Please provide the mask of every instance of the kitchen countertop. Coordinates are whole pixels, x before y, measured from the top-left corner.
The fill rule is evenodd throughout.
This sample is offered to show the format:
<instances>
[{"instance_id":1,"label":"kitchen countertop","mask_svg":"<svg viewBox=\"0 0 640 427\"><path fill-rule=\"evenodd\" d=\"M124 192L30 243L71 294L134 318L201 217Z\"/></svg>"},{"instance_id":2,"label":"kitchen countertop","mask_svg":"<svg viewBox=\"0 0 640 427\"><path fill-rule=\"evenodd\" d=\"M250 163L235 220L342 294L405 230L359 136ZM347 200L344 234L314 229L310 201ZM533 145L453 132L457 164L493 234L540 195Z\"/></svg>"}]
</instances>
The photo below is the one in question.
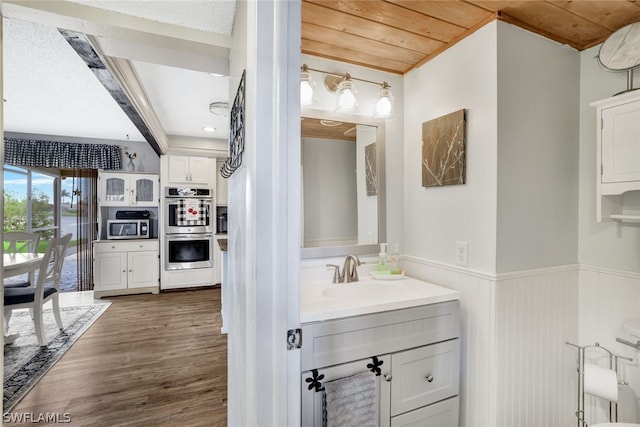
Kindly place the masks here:
<instances>
[{"instance_id":1,"label":"kitchen countertop","mask_svg":"<svg viewBox=\"0 0 640 427\"><path fill-rule=\"evenodd\" d=\"M364 273L360 278L360 282L334 284L329 281L304 282L301 284L300 319L301 323L306 323L407 308L455 300L459 300L459 292L454 290L409 277L405 277L400 280L377 280Z\"/></svg>"}]
</instances>

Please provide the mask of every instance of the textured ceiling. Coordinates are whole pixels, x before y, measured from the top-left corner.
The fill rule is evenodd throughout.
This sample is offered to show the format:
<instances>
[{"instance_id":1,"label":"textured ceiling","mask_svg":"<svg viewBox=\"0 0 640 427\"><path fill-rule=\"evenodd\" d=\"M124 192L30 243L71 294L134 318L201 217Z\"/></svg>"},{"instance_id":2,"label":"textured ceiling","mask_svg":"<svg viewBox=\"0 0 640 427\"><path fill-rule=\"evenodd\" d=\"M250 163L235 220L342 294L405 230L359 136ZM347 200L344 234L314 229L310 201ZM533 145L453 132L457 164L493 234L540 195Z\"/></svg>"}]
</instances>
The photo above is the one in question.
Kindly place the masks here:
<instances>
[{"instance_id":1,"label":"textured ceiling","mask_svg":"<svg viewBox=\"0 0 640 427\"><path fill-rule=\"evenodd\" d=\"M235 0L132 0L128 1L120 0L115 1L87 0L69 0L70 2L87 5L93 7L151 20L224 35L232 35L236 4Z\"/></svg>"},{"instance_id":2,"label":"textured ceiling","mask_svg":"<svg viewBox=\"0 0 640 427\"><path fill-rule=\"evenodd\" d=\"M4 129L9 132L105 139L145 141L142 135L86 65L64 39L55 27L18 20L4 18ZM211 114L208 109L210 102L228 102L229 88L227 77L215 77L201 70L174 67L176 63L185 64L188 60L184 51L166 49L164 55L171 60L168 66L158 62L143 62L150 57L136 54L141 52L147 54L154 49L130 42L130 53L121 48L117 56L131 61L143 89L160 121L164 133L170 136L182 136L209 139L226 139L228 135L228 118ZM236 1L160 1L138 0L134 1L75 1L95 7L103 6L113 12L124 13L150 20L223 34L232 32ZM203 131L203 126L211 126L217 129L214 133Z\"/></svg>"},{"instance_id":3,"label":"textured ceiling","mask_svg":"<svg viewBox=\"0 0 640 427\"><path fill-rule=\"evenodd\" d=\"M4 19L3 61L4 119L5 131L27 133L73 136L125 140L129 134L131 140L144 141L143 137L77 54L54 28L13 19Z\"/></svg>"}]
</instances>

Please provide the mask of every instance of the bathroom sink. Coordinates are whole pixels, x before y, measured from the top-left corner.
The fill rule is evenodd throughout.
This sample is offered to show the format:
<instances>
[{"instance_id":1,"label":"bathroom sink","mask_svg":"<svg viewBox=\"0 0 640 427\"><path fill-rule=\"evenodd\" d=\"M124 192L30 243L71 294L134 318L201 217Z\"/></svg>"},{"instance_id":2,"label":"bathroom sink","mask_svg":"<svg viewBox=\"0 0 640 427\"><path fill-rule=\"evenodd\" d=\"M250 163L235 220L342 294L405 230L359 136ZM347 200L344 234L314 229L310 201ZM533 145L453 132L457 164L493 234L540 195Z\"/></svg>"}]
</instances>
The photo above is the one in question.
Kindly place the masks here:
<instances>
[{"instance_id":1,"label":"bathroom sink","mask_svg":"<svg viewBox=\"0 0 640 427\"><path fill-rule=\"evenodd\" d=\"M361 281L357 282L336 284L321 291L321 294L328 298L341 300L355 298L361 301L364 300L377 300L382 298L386 298L390 296L397 295L398 291L398 287L388 283L382 283L367 281Z\"/></svg>"},{"instance_id":2,"label":"bathroom sink","mask_svg":"<svg viewBox=\"0 0 640 427\"><path fill-rule=\"evenodd\" d=\"M402 280L377 280L362 274L359 282L345 283L332 283L328 280L309 281L301 283L300 308L300 319L302 323L321 321L377 312L394 310L459 299L459 292L416 279L406 277Z\"/></svg>"}]
</instances>

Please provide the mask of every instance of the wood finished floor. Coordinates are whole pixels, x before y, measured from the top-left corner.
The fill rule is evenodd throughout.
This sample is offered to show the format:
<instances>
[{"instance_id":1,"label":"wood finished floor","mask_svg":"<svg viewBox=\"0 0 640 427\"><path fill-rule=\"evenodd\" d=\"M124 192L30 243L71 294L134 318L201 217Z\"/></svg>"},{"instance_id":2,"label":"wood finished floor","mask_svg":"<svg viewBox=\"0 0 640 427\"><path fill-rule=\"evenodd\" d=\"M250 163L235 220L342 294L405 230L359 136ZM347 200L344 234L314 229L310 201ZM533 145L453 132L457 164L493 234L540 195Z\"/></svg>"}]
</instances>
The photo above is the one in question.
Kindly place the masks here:
<instances>
[{"instance_id":1,"label":"wood finished floor","mask_svg":"<svg viewBox=\"0 0 640 427\"><path fill-rule=\"evenodd\" d=\"M227 406L227 350L226 335L221 335L220 289L199 290L162 293L158 295L145 295L113 297L111 306L13 409L12 413L69 413L72 426L173 426L225 426Z\"/></svg>"}]
</instances>

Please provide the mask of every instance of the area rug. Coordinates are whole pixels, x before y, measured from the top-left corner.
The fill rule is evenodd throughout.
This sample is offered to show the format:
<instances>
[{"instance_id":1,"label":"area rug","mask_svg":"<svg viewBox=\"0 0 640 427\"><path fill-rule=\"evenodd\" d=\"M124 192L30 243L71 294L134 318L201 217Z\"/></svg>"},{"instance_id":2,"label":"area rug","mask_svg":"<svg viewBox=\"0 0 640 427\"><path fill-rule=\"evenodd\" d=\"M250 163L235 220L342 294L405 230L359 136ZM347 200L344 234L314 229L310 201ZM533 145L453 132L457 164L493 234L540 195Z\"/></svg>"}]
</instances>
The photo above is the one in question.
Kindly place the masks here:
<instances>
[{"instance_id":1,"label":"area rug","mask_svg":"<svg viewBox=\"0 0 640 427\"><path fill-rule=\"evenodd\" d=\"M4 356L3 413L10 411L22 398L63 355L73 344L109 307L111 303L101 303L92 305L65 307L60 308L64 328L63 332L58 329L51 309L44 309L45 335L49 341L45 347L39 347L35 332L35 328L28 309L16 311L12 314L9 324L9 334L19 333L19 337L12 343L4 346Z\"/></svg>"}]
</instances>

